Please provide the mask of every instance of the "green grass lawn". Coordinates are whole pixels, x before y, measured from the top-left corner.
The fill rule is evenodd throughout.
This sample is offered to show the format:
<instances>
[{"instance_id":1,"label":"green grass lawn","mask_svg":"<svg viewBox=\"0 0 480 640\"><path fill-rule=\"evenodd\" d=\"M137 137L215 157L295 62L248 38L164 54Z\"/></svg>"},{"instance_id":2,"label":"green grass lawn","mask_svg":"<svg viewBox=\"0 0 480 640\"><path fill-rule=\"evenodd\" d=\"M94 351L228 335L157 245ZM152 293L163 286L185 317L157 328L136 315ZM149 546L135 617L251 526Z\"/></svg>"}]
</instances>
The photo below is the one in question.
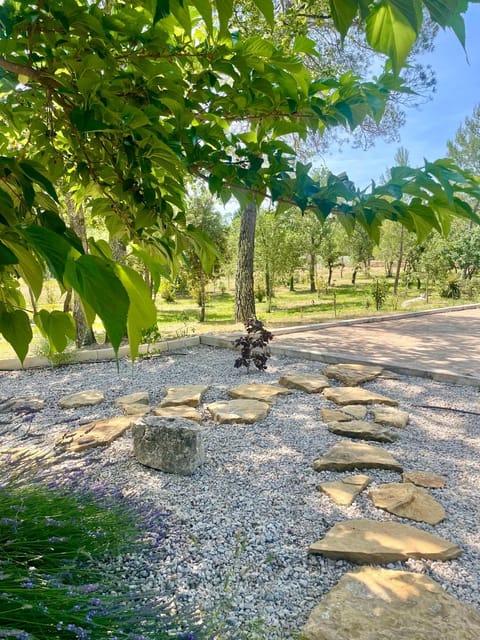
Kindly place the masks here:
<instances>
[{"instance_id":1,"label":"green grass lawn","mask_svg":"<svg viewBox=\"0 0 480 640\"><path fill-rule=\"evenodd\" d=\"M418 297L423 292L413 288L400 288L398 296L392 296L393 280L389 280L389 292L381 309L377 311L371 291L373 277L359 277L355 286L350 283L350 274L346 272L342 276L339 271L335 276L334 286L321 288L315 293L310 292L307 282L296 283L294 292L285 287L278 286L270 303L265 300L256 303L257 316L270 328L323 322L360 317L390 314L480 302L480 295L453 300L440 297L435 288L430 292L428 303L422 300L403 308L401 303ZM158 295L156 301L158 312L158 329L162 340L207 333L222 333L243 330L243 324L234 324L234 294L232 290L224 293L214 290L209 293L204 324L199 322L199 309L194 300L186 296L178 295L174 302L166 302ZM46 283L40 302L47 309L63 308L60 293L54 281ZM46 355L46 344L34 326L34 337L28 355ZM0 337L0 358L11 358L16 356L4 339ZM98 341L103 343L104 331L99 320L93 325ZM377 269L373 276L383 276L383 269Z\"/></svg>"}]
</instances>

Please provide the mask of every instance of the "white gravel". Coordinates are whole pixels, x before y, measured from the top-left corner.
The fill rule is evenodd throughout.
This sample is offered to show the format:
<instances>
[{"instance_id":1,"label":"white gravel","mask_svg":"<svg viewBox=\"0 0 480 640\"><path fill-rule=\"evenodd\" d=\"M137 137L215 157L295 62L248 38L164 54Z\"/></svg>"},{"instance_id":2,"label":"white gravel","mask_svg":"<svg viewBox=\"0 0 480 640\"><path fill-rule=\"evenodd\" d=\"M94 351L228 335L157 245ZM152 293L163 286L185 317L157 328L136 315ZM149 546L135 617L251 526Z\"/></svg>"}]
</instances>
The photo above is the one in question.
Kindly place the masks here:
<instances>
[{"instance_id":1,"label":"white gravel","mask_svg":"<svg viewBox=\"0 0 480 640\"><path fill-rule=\"evenodd\" d=\"M337 506L316 489L319 482L339 478L340 472L313 472L312 461L340 439L327 430L320 417L320 408L334 406L320 395L294 392L277 400L266 419L254 425L219 425L205 421L207 462L191 478L169 475L143 467L133 459L130 435L124 436L110 446L67 458L64 472L76 471L88 482L96 481L118 488L124 496L134 497L144 509L159 508L148 520L149 551L120 558L117 566L134 592L162 599L174 598L175 608L186 616L194 612L213 626L224 625L221 638L262 638L290 640L306 620L312 608L353 564L307 555L308 545L323 536L334 523L351 518L365 517L383 521L399 519L373 507L365 492L349 507ZM480 416L465 411L480 412L479 389L447 385L413 377L383 378L362 386L399 400L400 408L409 411L412 421L396 443L384 446L403 464L405 470L426 470L445 476L446 488L431 491L447 510L447 520L435 526L404 521L460 544L464 555L450 562L416 561L392 564L388 567L423 572L438 581L451 594L480 608L479 572L480 544L479 490L480 486ZM121 413L112 401L118 396L148 389L152 406L162 398L166 386L200 383L211 385L204 402L227 398L227 388L243 382L275 382L284 373L322 372L322 363L273 357L265 374L233 369L234 352L204 347L196 347L132 364L121 360L119 373L114 362L74 365L47 369L0 373L0 398L31 394L46 399L46 408L32 415L0 415L0 446L52 443L57 434L86 422ZM58 408L59 397L93 387L105 391L106 401L97 406L66 410ZM398 474L386 471L366 470L374 484L399 480ZM256 637L253 629L260 619L265 625ZM442 406L445 410L419 408L423 404Z\"/></svg>"}]
</instances>

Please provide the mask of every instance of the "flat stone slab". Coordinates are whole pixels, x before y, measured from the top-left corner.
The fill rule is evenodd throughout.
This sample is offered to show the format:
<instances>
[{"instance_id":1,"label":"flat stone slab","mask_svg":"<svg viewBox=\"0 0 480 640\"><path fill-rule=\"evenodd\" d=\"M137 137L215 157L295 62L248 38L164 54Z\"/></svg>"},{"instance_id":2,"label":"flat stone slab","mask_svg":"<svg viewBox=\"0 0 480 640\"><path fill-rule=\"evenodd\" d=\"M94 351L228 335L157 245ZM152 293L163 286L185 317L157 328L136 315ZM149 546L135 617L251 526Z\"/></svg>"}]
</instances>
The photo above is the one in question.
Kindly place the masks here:
<instances>
[{"instance_id":1,"label":"flat stone slab","mask_svg":"<svg viewBox=\"0 0 480 640\"><path fill-rule=\"evenodd\" d=\"M403 482L407 483L412 483L418 486L428 488L442 488L445 486L446 482L445 478L441 476L428 472L422 471L408 471L403 473Z\"/></svg>"},{"instance_id":2,"label":"flat stone slab","mask_svg":"<svg viewBox=\"0 0 480 640\"><path fill-rule=\"evenodd\" d=\"M375 507L383 509L397 516L434 525L443 520L446 516L443 506L437 501L424 489L410 483L386 483L370 490L369 497L372 501Z\"/></svg>"},{"instance_id":3,"label":"flat stone slab","mask_svg":"<svg viewBox=\"0 0 480 640\"><path fill-rule=\"evenodd\" d=\"M339 409L322 409L321 412L322 420L326 423L332 422L349 421L353 418L361 420L365 418L367 414L367 408L363 405L347 405Z\"/></svg>"},{"instance_id":4,"label":"flat stone slab","mask_svg":"<svg viewBox=\"0 0 480 640\"><path fill-rule=\"evenodd\" d=\"M149 405L149 393L145 391L141 391L125 395L117 398L114 403L117 406L123 407L125 405L131 405L136 404Z\"/></svg>"},{"instance_id":5,"label":"flat stone slab","mask_svg":"<svg viewBox=\"0 0 480 640\"><path fill-rule=\"evenodd\" d=\"M101 403L105 398L104 392L99 390L87 390L81 392L75 393L64 397L59 400L60 407L65 408L75 408L83 406L92 406Z\"/></svg>"},{"instance_id":6,"label":"flat stone slab","mask_svg":"<svg viewBox=\"0 0 480 640\"><path fill-rule=\"evenodd\" d=\"M362 388L347 386L343 387L332 387L325 389L324 394L325 398L334 402L339 405L361 404L365 405L374 404L384 404L392 406L397 406L398 402L395 400Z\"/></svg>"},{"instance_id":7,"label":"flat stone slab","mask_svg":"<svg viewBox=\"0 0 480 640\"><path fill-rule=\"evenodd\" d=\"M314 470L318 471L327 470L339 470L337 471L370 468L387 469L402 472L402 467L398 461L387 451L380 447L363 443L357 443L346 440L336 444L322 457L314 461L313 466Z\"/></svg>"},{"instance_id":8,"label":"flat stone slab","mask_svg":"<svg viewBox=\"0 0 480 640\"><path fill-rule=\"evenodd\" d=\"M444 539L408 525L394 522L381 522L364 519L358 519L339 523L333 526L327 533L324 538L312 544L309 548L310 553L319 554L336 559L343 559L362 564L387 564L391 562L404 561L410 558L418 559L447 560L459 557L462 552L459 546Z\"/></svg>"},{"instance_id":9,"label":"flat stone slab","mask_svg":"<svg viewBox=\"0 0 480 640\"><path fill-rule=\"evenodd\" d=\"M383 425L402 429L406 427L409 421L410 417L409 413L393 407L382 407L378 408L372 409L373 418L375 422Z\"/></svg>"},{"instance_id":10,"label":"flat stone slab","mask_svg":"<svg viewBox=\"0 0 480 640\"><path fill-rule=\"evenodd\" d=\"M204 395L208 389L208 386L202 385L180 385L182 386L171 387L167 388L165 397L160 404L161 407L181 405L186 405L194 407L199 405Z\"/></svg>"},{"instance_id":11,"label":"flat stone slab","mask_svg":"<svg viewBox=\"0 0 480 640\"><path fill-rule=\"evenodd\" d=\"M480 615L474 607L460 601L448 594L432 579L422 574L403 571L394 571L380 568L366 567L356 572L346 573L334 587L313 610L300 635L303 640L393 640L477 640L480 636Z\"/></svg>"},{"instance_id":12,"label":"flat stone slab","mask_svg":"<svg viewBox=\"0 0 480 640\"><path fill-rule=\"evenodd\" d=\"M193 407L186 405L178 405L176 406L158 407L154 409L153 414L160 417L173 418L181 418L186 419L193 420L198 423L202 422L201 421L201 416L199 412Z\"/></svg>"},{"instance_id":13,"label":"flat stone slab","mask_svg":"<svg viewBox=\"0 0 480 640\"><path fill-rule=\"evenodd\" d=\"M349 386L355 386L372 380L381 375L383 370L382 367L368 365L340 363L341 364L335 364L327 365L324 370L324 374L329 378L333 378L342 383Z\"/></svg>"},{"instance_id":14,"label":"flat stone slab","mask_svg":"<svg viewBox=\"0 0 480 640\"><path fill-rule=\"evenodd\" d=\"M141 417L147 415L151 410L150 406L146 404L139 404L133 403L135 404L128 404L120 405L125 416L134 416Z\"/></svg>"},{"instance_id":15,"label":"flat stone slab","mask_svg":"<svg viewBox=\"0 0 480 640\"><path fill-rule=\"evenodd\" d=\"M256 422L265 418L269 412L270 406L268 403L257 400L241 399L226 401L220 401L206 405L214 421L225 424L240 423L245 423L250 424Z\"/></svg>"},{"instance_id":16,"label":"flat stone slab","mask_svg":"<svg viewBox=\"0 0 480 640\"><path fill-rule=\"evenodd\" d=\"M0 401L0 413L6 413L10 412L17 413L32 413L43 409L46 403L45 400L34 396L20 396L1 400Z\"/></svg>"},{"instance_id":17,"label":"flat stone slab","mask_svg":"<svg viewBox=\"0 0 480 640\"><path fill-rule=\"evenodd\" d=\"M132 417L115 417L99 421L92 422L58 436L55 442L55 447L64 451L79 452L89 448L108 445L123 434L133 423Z\"/></svg>"},{"instance_id":18,"label":"flat stone slab","mask_svg":"<svg viewBox=\"0 0 480 640\"><path fill-rule=\"evenodd\" d=\"M370 440L387 443L394 442L398 437L396 434L384 427L375 423L357 420L345 421L332 422L327 425L329 431L338 435L357 439Z\"/></svg>"},{"instance_id":19,"label":"flat stone slab","mask_svg":"<svg viewBox=\"0 0 480 640\"><path fill-rule=\"evenodd\" d=\"M319 393L329 386L328 379L322 375L309 375L291 374L283 376L279 379L279 384L285 387L295 389L309 393Z\"/></svg>"},{"instance_id":20,"label":"flat stone slab","mask_svg":"<svg viewBox=\"0 0 480 640\"><path fill-rule=\"evenodd\" d=\"M344 506L348 506L352 504L355 498L370 483L370 479L367 475L359 474L355 475L347 476L337 481L320 483L317 488L324 493L338 505Z\"/></svg>"},{"instance_id":21,"label":"flat stone slab","mask_svg":"<svg viewBox=\"0 0 480 640\"><path fill-rule=\"evenodd\" d=\"M270 403L274 402L279 395L285 395L289 393L289 390L283 387L269 384L244 383L228 390L228 395L236 399L252 399Z\"/></svg>"}]
</instances>

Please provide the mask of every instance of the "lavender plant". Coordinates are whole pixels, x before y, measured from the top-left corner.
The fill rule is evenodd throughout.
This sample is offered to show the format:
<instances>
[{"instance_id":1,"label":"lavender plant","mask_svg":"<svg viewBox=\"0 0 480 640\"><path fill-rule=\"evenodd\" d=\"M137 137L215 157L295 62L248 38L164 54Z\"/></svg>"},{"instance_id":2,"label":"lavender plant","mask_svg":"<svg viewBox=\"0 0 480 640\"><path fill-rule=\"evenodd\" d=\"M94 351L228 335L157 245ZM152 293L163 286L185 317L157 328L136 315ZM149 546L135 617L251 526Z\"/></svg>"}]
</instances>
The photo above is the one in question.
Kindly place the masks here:
<instances>
[{"instance_id":1,"label":"lavender plant","mask_svg":"<svg viewBox=\"0 0 480 640\"><path fill-rule=\"evenodd\" d=\"M127 509L114 504L99 503L93 496L68 494L36 485L29 487L1 487L0 492L1 514L0 529L0 637L19 640L142 640L164 640L182 636L168 632L171 622L159 608L138 599L112 575L101 569L107 561L125 548L140 544L135 520Z\"/></svg>"}]
</instances>

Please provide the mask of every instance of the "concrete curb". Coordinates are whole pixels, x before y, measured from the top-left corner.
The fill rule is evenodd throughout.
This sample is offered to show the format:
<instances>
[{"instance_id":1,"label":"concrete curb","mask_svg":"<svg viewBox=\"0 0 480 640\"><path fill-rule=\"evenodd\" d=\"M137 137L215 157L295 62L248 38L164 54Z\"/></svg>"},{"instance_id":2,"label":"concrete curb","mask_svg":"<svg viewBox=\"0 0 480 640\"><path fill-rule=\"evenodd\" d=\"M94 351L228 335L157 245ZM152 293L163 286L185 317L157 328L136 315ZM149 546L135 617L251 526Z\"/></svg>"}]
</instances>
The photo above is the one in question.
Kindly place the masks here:
<instances>
[{"instance_id":1,"label":"concrete curb","mask_svg":"<svg viewBox=\"0 0 480 640\"><path fill-rule=\"evenodd\" d=\"M190 336L152 344L153 345L140 345L138 354L145 355L151 352L152 356L161 353L192 346L197 346L201 343L199 336ZM113 360L116 358L113 348L101 348L103 349L85 350L80 350L67 355L71 356L65 364L76 364L84 362L95 362ZM53 366L49 359L44 357L37 357L33 356L25 359L23 366L17 358L0 360L0 371L19 370L23 369L49 367ZM130 349L128 345L124 345L119 348L118 359L129 357L130 353Z\"/></svg>"},{"instance_id":2,"label":"concrete curb","mask_svg":"<svg viewBox=\"0 0 480 640\"><path fill-rule=\"evenodd\" d=\"M392 365L372 359L368 359L325 351L314 348L301 348L277 343L276 345L269 345L269 350L272 355L323 362L327 364L347 363L379 366L386 370L402 375L420 377L430 379L435 381L463 386L471 386L480 388L480 377L458 374L446 369L430 369L398 365ZM233 338L227 336L204 335L200 337L200 344L222 348L234 349Z\"/></svg>"},{"instance_id":3,"label":"concrete curb","mask_svg":"<svg viewBox=\"0 0 480 640\"><path fill-rule=\"evenodd\" d=\"M359 324L365 324L379 322L383 322L391 320L398 320L437 314L480 308L480 304L476 303L475 304L465 305L420 311L410 312L381 316L374 316L359 318L341 320L329 322L278 328L273 329L275 336L291 333L304 332L316 329L338 327Z\"/></svg>"}]
</instances>

